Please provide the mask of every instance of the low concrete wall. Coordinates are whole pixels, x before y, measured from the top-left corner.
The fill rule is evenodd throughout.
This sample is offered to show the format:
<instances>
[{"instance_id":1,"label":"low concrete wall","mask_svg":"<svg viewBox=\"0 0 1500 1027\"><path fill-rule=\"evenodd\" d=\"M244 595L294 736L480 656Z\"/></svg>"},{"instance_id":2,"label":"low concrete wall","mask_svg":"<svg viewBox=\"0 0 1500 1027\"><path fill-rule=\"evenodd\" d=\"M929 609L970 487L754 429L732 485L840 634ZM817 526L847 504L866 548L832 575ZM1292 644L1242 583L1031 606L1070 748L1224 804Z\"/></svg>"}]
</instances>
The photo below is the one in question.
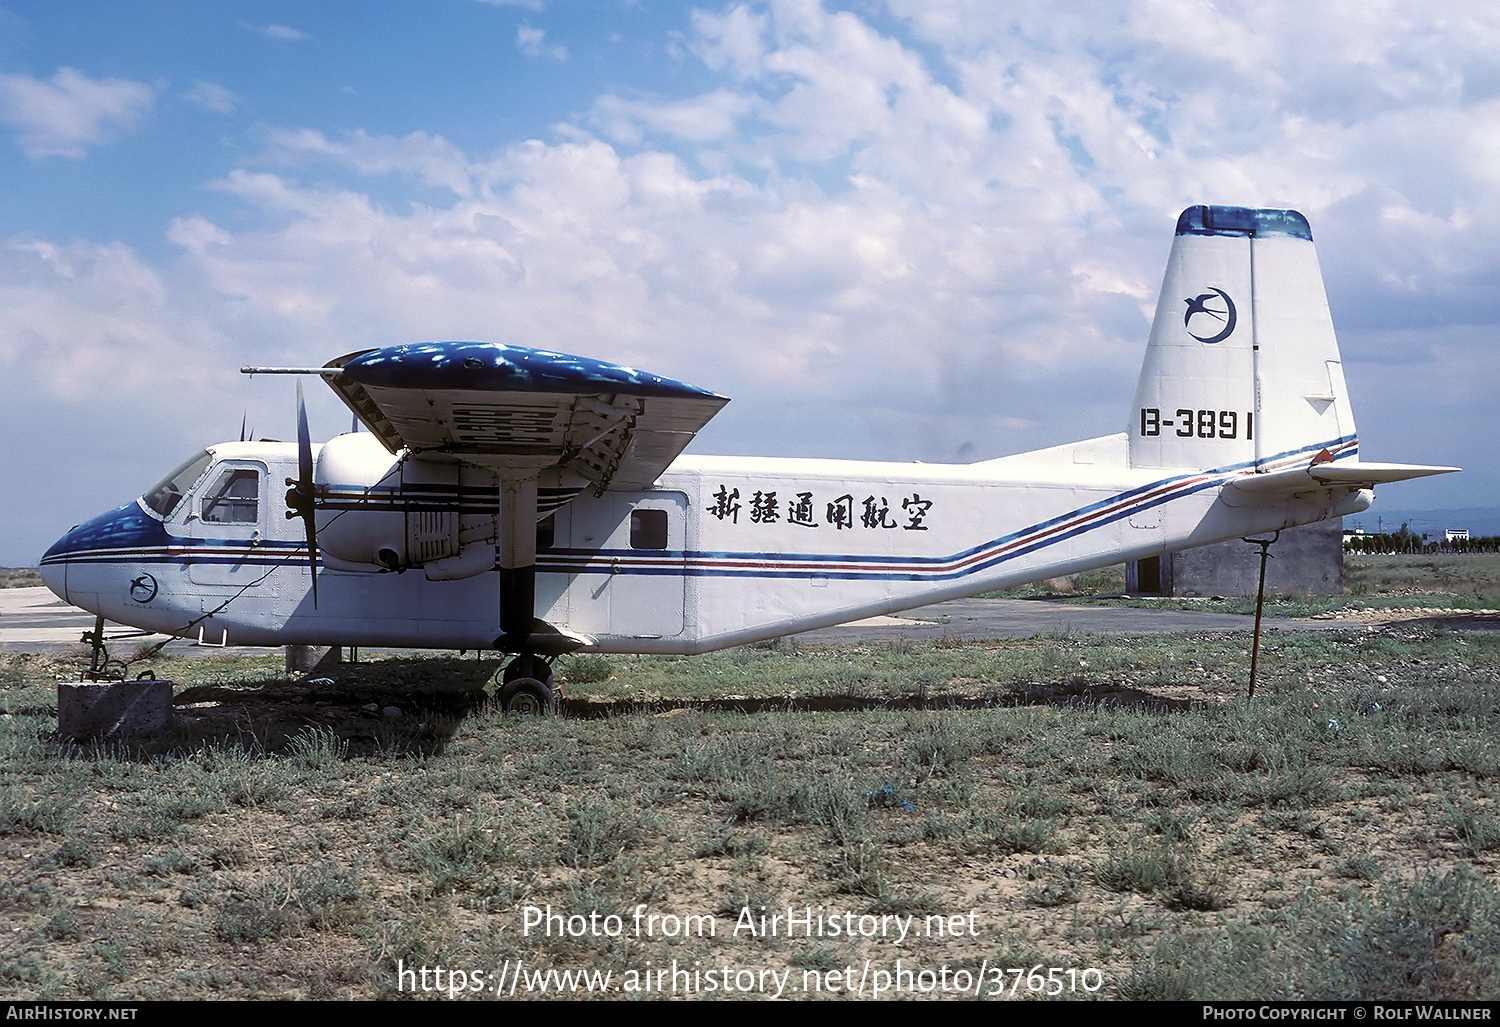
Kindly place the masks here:
<instances>
[{"instance_id":1,"label":"low concrete wall","mask_svg":"<svg viewBox=\"0 0 1500 1027\"><path fill-rule=\"evenodd\" d=\"M1258 584L1260 547L1238 540L1175 552L1159 559L1159 576L1152 577L1152 561L1139 561L1127 566L1127 588L1133 592L1185 597L1254 595ZM1267 594L1343 594L1343 558L1341 518L1283 530L1277 542L1270 547L1266 571Z\"/></svg>"}]
</instances>

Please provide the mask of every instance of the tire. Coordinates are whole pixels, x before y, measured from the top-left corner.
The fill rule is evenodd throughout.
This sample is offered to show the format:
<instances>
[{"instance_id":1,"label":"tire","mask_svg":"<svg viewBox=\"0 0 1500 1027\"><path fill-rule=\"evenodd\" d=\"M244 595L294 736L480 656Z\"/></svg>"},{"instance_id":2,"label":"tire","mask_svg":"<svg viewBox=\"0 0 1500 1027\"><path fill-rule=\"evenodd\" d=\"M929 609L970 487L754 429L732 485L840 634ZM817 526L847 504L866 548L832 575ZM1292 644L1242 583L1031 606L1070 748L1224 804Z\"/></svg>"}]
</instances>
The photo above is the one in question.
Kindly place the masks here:
<instances>
[{"instance_id":1,"label":"tire","mask_svg":"<svg viewBox=\"0 0 1500 1027\"><path fill-rule=\"evenodd\" d=\"M553 680L552 668L542 658L532 655L521 655L512 660L502 671L502 683L506 685L520 678L530 678L545 684L550 690Z\"/></svg>"},{"instance_id":2,"label":"tire","mask_svg":"<svg viewBox=\"0 0 1500 1027\"><path fill-rule=\"evenodd\" d=\"M507 682L499 692L498 701L505 715L530 716L553 716L556 712L556 700L552 691L546 684L533 678L519 677Z\"/></svg>"}]
</instances>

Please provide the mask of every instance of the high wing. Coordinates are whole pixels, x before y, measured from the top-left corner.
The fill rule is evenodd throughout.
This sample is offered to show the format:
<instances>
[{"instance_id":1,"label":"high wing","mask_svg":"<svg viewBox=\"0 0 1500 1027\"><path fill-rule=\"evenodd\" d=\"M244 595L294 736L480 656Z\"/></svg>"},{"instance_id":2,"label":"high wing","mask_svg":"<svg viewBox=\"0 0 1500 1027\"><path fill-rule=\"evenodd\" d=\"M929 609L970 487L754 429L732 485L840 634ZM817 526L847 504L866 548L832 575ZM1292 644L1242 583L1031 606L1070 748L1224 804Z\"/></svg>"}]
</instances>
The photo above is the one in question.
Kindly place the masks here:
<instances>
[{"instance_id":1,"label":"high wing","mask_svg":"<svg viewBox=\"0 0 1500 1027\"><path fill-rule=\"evenodd\" d=\"M494 475L499 489L498 546L501 630L493 646L503 651L555 654L589 643L590 639L561 630L534 617L539 475L556 473L602 493L610 488L649 488L728 399L681 382L592 359L507 345L470 342L435 342L361 351L334 360L318 372L391 453L404 450L417 460L452 461L479 467Z\"/></svg>"},{"instance_id":2,"label":"high wing","mask_svg":"<svg viewBox=\"0 0 1500 1027\"><path fill-rule=\"evenodd\" d=\"M329 362L329 385L393 454L403 448L416 454L484 466L503 474L533 475L552 468L578 475L601 493L610 486L638 490L652 484L728 399L675 380L591 359L512 346L470 342L439 342L360 351Z\"/></svg>"}]
</instances>

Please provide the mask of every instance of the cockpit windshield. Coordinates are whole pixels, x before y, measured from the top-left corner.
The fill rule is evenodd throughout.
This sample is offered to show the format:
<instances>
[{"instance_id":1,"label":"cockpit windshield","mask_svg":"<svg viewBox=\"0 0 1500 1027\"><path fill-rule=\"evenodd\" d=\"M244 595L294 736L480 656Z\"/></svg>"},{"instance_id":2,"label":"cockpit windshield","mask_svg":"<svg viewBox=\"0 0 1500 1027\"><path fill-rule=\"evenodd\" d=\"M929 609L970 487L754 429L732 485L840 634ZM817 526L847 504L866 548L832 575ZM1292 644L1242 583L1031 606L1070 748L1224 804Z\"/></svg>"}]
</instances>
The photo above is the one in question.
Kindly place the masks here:
<instances>
[{"instance_id":1,"label":"cockpit windshield","mask_svg":"<svg viewBox=\"0 0 1500 1027\"><path fill-rule=\"evenodd\" d=\"M146 506L163 518L169 517L189 489L204 472L213 457L205 449L182 463L141 498Z\"/></svg>"}]
</instances>

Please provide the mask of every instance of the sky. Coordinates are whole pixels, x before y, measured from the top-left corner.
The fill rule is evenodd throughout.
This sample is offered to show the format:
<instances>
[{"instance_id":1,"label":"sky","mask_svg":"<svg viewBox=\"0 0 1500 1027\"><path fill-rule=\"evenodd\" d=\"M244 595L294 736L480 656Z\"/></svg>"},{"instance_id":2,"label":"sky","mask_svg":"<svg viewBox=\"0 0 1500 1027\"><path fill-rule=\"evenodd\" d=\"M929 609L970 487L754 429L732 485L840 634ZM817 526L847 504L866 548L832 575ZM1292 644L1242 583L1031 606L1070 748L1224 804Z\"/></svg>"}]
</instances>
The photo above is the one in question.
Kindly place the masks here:
<instances>
[{"instance_id":1,"label":"sky","mask_svg":"<svg viewBox=\"0 0 1500 1027\"><path fill-rule=\"evenodd\" d=\"M519 344L628 364L732 397L689 452L937 461L979 460L1124 430L1177 213L1195 203L1297 208L1313 226L1366 459L1464 466L1465 474L1384 487L1378 502L1405 510L1500 503L1500 387L1500 5L1452 0L1081 0L1044 4L978 0L730 3L261 0L0 0L0 566L29 566L70 526L137 496L198 447L239 437L242 420L260 437L295 437L292 381L239 374L242 364L314 365L365 348L453 338ZM349 429L349 415L327 389L311 389L308 404L315 439Z\"/></svg>"}]
</instances>

